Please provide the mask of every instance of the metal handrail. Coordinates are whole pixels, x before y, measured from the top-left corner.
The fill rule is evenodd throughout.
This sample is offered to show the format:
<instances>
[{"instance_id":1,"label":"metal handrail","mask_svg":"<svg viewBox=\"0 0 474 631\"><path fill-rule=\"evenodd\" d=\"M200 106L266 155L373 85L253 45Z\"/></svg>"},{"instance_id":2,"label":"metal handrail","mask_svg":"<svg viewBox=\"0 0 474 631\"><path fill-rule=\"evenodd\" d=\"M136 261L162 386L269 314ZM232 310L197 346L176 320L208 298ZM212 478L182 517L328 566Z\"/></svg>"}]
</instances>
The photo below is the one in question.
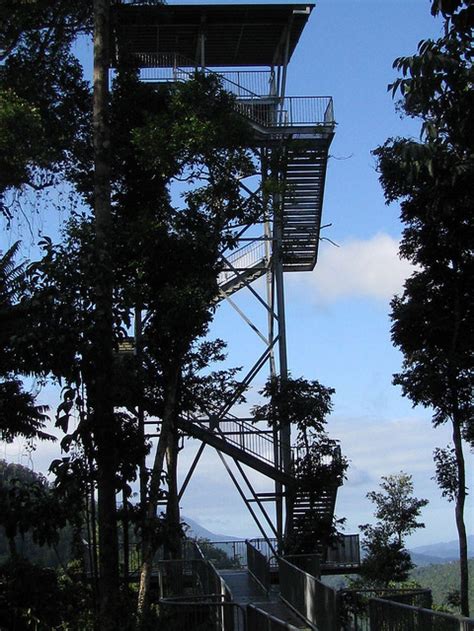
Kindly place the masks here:
<instances>
[{"instance_id":1,"label":"metal handrail","mask_svg":"<svg viewBox=\"0 0 474 631\"><path fill-rule=\"evenodd\" d=\"M282 599L305 620L316 628L328 631L340 631L340 598L337 591L324 584L310 574L302 570L284 558L279 557L280 590Z\"/></svg>"},{"instance_id":2,"label":"metal handrail","mask_svg":"<svg viewBox=\"0 0 474 631\"><path fill-rule=\"evenodd\" d=\"M216 436L267 463L276 466L274 459L274 442L267 432L261 432L249 423L235 419L222 419L219 423L214 432ZM198 419L190 419L191 421L207 431L214 431Z\"/></svg>"},{"instance_id":3,"label":"metal handrail","mask_svg":"<svg viewBox=\"0 0 474 631\"><path fill-rule=\"evenodd\" d=\"M265 263L265 242L260 241L256 242L252 242L236 250L225 257L227 261L234 269L222 270L218 277L218 284L222 285L238 277L238 272L251 269L255 269Z\"/></svg>"},{"instance_id":4,"label":"metal handrail","mask_svg":"<svg viewBox=\"0 0 474 631\"><path fill-rule=\"evenodd\" d=\"M272 86L272 73L267 71L240 71L218 72L205 67L201 67L185 57L174 53L138 53L134 55L140 62L140 79L145 82L160 82L184 80L191 77L198 71L210 76L215 76L228 91L240 98L250 98L262 96L270 96L270 90L261 94L262 90L253 91L239 82L242 77L257 75L261 76L265 74L268 78L268 85Z\"/></svg>"},{"instance_id":5,"label":"metal handrail","mask_svg":"<svg viewBox=\"0 0 474 631\"><path fill-rule=\"evenodd\" d=\"M474 631L474 619L472 619L405 604L386 599L378 598L372 598L369 602L369 607L370 629L387 629L387 631L398 629L416 629L420 631L430 631L435 628L445 631Z\"/></svg>"},{"instance_id":6,"label":"metal handrail","mask_svg":"<svg viewBox=\"0 0 474 631\"><path fill-rule=\"evenodd\" d=\"M192 77L197 70L207 75L214 76L220 81L223 88L237 97L236 108L239 113L265 127L311 126L322 127L333 127L335 123L333 101L331 96L290 96L280 99L273 90L274 80L271 71L234 71L222 72L198 67L193 61L175 53L137 53L136 56L140 62L140 80L147 82L185 81ZM269 89L264 91L259 83L254 81L251 89L239 82L243 79L266 76Z\"/></svg>"},{"instance_id":7,"label":"metal handrail","mask_svg":"<svg viewBox=\"0 0 474 631\"><path fill-rule=\"evenodd\" d=\"M288 96L283 101L279 100L264 99L257 97L252 99L238 100L236 104L237 110L244 116L254 121L264 127L286 127L303 126L331 128L335 125L332 97L326 96Z\"/></svg>"},{"instance_id":8,"label":"metal handrail","mask_svg":"<svg viewBox=\"0 0 474 631\"><path fill-rule=\"evenodd\" d=\"M246 539L247 562L248 570L253 577L268 594L271 585L270 574L270 563L265 555L247 540Z\"/></svg>"},{"instance_id":9,"label":"metal handrail","mask_svg":"<svg viewBox=\"0 0 474 631\"><path fill-rule=\"evenodd\" d=\"M247 604L247 631L300 631L301 627L297 627L287 622L281 620L272 615L268 612L261 609L257 606L252 604Z\"/></svg>"},{"instance_id":10,"label":"metal handrail","mask_svg":"<svg viewBox=\"0 0 474 631\"><path fill-rule=\"evenodd\" d=\"M167 629L177 631L200 628L205 623L207 628L212 628L218 631L246 631L246 612L243 606L227 599L227 595L211 594L203 594L195 596L184 596L159 599L159 603L166 616L172 613L171 622L167 619Z\"/></svg>"}]
</instances>

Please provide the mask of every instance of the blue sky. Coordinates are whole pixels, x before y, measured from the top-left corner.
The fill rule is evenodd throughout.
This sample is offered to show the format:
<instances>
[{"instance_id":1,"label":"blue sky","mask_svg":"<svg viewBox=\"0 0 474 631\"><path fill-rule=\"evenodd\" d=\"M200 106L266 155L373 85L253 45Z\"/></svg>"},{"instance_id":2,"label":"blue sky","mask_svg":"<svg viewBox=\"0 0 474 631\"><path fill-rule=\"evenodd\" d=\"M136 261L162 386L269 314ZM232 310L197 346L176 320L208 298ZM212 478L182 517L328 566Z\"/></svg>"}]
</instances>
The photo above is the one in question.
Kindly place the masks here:
<instances>
[{"instance_id":1,"label":"blue sky","mask_svg":"<svg viewBox=\"0 0 474 631\"><path fill-rule=\"evenodd\" d=\"M429 410L414 409L391 384L392 374L400 368L401 356L390 344L389 299L399 290L410 268L398 259L397 248L401 229L397 206L386 207L370 151L390 136L418 134L417 122L400 119L386 85L396 77L391 65L395 57L413 53L420 39L441 34L441 22L430 17L429 0L322 0L318 1L290 64L287 95L333 95L338 126L331 150L325 196L323 223L333 224L323 233L341 247L321 242L319 263L313 272L286 274L286 299L289 366L293 376L305 376L336 388L335 408L328 425L329 433L341 440L343 451L351 461L348 480L340 491L337 506L337 516L347 518L346 532L355 532L358 524L370 521L372 509L364 494L376 487L381 476L404 470L413 475L416 495L431 500L423 515L426 526L409 540L409 546L456 538L453 506L444 501L431 478L433 474L432 451L435 446L445 446L449 440L448 428L432 429ZM258 534L216 455L208 448L182 503L182 512L212 531L246 537ZM260 348L258 340L226 305L217 312L212 334L228 341L230 365L248 365ZM44 470L58 448L41 446L30 458L36 469ZM41 212L33 218L33 233L40 229L57 230L60 218L46 219ZM0 456L28 463L22 444L2 448ZM185 465L197 447L189 440L180 458ZM25 231L25 222L19 220L7 242ZM269 490L268 482L255 475L255 483L259 490ZM469 487L473 488L473 458L468 456ZM56 395L50 388L42 396L54 405ZM252 309L249 297L241 294L239 304ZM472 517L467 509L468 532L474 532ZM27 251L35 239L26 233ZM255 400L258 383L249 398Z\"/></svg>"}]
</instances>

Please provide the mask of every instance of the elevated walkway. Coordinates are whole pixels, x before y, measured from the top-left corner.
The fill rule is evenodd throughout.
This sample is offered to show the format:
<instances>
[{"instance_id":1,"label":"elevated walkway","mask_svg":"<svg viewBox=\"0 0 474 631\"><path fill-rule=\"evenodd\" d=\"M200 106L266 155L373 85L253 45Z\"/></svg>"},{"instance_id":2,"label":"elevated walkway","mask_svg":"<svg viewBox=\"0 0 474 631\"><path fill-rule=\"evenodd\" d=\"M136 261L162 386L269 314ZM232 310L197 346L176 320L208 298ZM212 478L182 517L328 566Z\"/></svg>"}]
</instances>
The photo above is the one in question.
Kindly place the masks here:
<instances>
[{"instance_id":1,"label":"elevated walkway","mask_svg":"<svg viewBox=\"0 0 474 631\"><path fill-rule=\"evenodd\" d=\"M266 592L252 576L246 568L240 570L218 570L219 574L227 586L232 597L232 601L242 607L246 607L251 604L255 608L264 613L266 618L273 618L280 624L290 625L294 629L309 630L308 625L288 607L285 603L280 600L278 588L273 588Z\"/></svg>"}]
</instances>

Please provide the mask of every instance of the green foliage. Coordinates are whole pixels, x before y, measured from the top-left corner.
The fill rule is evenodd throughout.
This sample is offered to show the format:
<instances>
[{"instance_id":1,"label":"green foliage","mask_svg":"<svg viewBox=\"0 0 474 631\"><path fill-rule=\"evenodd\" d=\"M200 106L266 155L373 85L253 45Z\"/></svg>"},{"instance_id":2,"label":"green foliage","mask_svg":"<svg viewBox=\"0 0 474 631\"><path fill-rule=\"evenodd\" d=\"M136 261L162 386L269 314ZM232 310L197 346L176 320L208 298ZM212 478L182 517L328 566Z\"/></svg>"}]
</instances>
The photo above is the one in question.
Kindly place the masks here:
<instances>
[{"instance_id":1,"label":"green foliage","mask_svg":"<svg viewBox=\"0 0 474 631\"><path fill-rule=\"evenodd\" d=\"M289 424L296 426L298 430L298 442L308 446L310 440L323 431L326 423L326 418L333 409L331 398L336 390L324 386L317 381L310 381L301 377L296 379L290 377L283 380L277 376L272 376L267 381L264 387L259 393L270 401L266 404L254 407L252 411L255 420L265 420L270 426L278 429Z\"/></svg>"},{"instance_id":2,"label":"green foliage","mask_svg":"<svg viewBox=\"0 0 474 631\"><path fill-rule=\"evenodd\" d=\"M61 621L61 614L58 606L59 596L59 589L55 570L39 568L22 559L22 561L11 561L0 567L1 594L0 609L0 626L4 628L12 628L25 631L33 627L46 631L59 625Z\"/></svg>"},{"instance_id":3,"label":"green foliage","mask_svg":"<svg viewBox=\"0 0 474 631\"><path fill-rule=\"evenodd\" d=\"M394 475L383 476L380 485L382 492L374 491L369 492L367 496L376 507L374 515L383 525L389 536L396 536L399 543L403 544L404 538L412 533L417 529L426 527L423 523L417 521L421 511L429 502L425 499L419 499L413 496L413 488L412 476L402 472Z\"/></svg>"},{"instance_id":4,"label":"green foliage","mask_svg":"<svg viewBox=\"0 0 474 631\"><path fill-rule=\"evenodd\" d=\"M419 528L424 528L424 524L418 521L422 508L428 504L428 500L413 497L413 485L411 476L401 472L399 474L383 476L380 486L383 492L377 491L368 492L367 496L375 505L376 509L374 515L378 521L375 525L365 524L359 526L364 536L362 546L366 553L361 565L360 573L364 583L371 587L381 586L386 587L392 582L401 582L407 579L410 571L414 566L408 552L404 547L404 538Z\"/></svg>"},{"instance_id":5,"label":"green foliage","mask_svg":"<svg viewBox=\"0 0 474 631\"><path fill-rule=\"evenodd\" d=\"M452 470L452 463L447 452L436 452L437 478L445 495L454 497L460 547L462 612L468 616L468 571L464 508L466 497L466 483L462 438L472 442L474 433L474 302L473 297L474 259L472 245L474 241L474 216L472 205L474 190L474 106L472 91L474 77L472 28L474 24L474 12L471 0L437 0L432 3L432 13L445 16L445 35L439 39L420 42L416 55L395 60L394 67L403 75L390 86L393 94L400 93L402 99L400 107L405 114L421 119L422 125L420 141L402 138L390 139L374 152L378 160L381 181L387 202L399 201L404 228L400 250L402 256L417 266L405 284L403 293L392 300L392 341L403 353L402 371L394 376L394 382L414 404L433 409L433 425L452 422L456 475Z\"/></svg>"},{"instance_id":6,"label":"green foliage","mask_svg":"<svg viewBox=\"0 0 474 631\"><path fill-rule=\"evenodd\" d=\"M52 436L42 431L48 419L46 413L48 407L36 405L33 395L24 391L21 381L14 375L22 369L27 371L30 366L28 348L23 353L18 351L16 340L21 334L24 328L26 320L27 298L27 285L25 279L24 266L15 264L15 256L18 250L18 242L0 257L0 439L11 443L18 435L27 439L54 440Z\"/></svg>"},{"instance_id":7,"label":"green foliage","mask_svg":"<svg viewBox=\"0 0 474 631\"><path fill-rule=\"evenodd\" d=\"M29 179L29 170L38 152L38 143L42 141L43 132L41 124L41 119L36 108L17 96L12 90L0 89L0 192L10 187L19 187Z\"/></svg>"},{"instance_id":8,"label":"green foliage","mask_svg":"<svg viewBox=\"0 0 474 631\"><path fill-rule=\"evenodd\" d=\"M65 571L39 567L23 559L15 559L0 566L0 628L13 629L17 631L26 631L33 628L39 631L63 630L74 631L86 631L93 628L92 604L90 591L83 575L77 564L70 564Z\"/></svg>"},{"instance_id":9,"label":"green foliage","mask_svg":"<svg viewBox=\"0 0 474 631\"><path fill-rule=\"evenodd\" d=\"M458 474L455 451L452 447L449 446L445 448L435 448L433 458L435 463L436 471L434 478L442 492L442 496L447 498L450 501L454 501L456 497L456 492L459 487Z\"/></svg>"},{"instance_id":10,"label":"green foliage","mask_svg":"<svg viewBox=\"0 0 474 631\"><path fill-rule=\"evenodd\" d=\"M37 474L31 475L24 473L23 468L0 461L0 524L3 528L10 545L11 553L14 557L17 553L15 538L19 535L23 536L27 533L31 534L33 542L41 546L46 545L51 546L58 543L61 529L65 526L71 513L75 509L74 505L63 502L55 491L43 476Z\"/></svg>"},{"instance_id":11,"label":"green foliage","mask_svg":"<svg viewBox=\"0 0 474 631\"><path fill-rule=\"evenodd\" d=\"M446 563L429 565L424 567L417 567L411 571L410 576L418 583L422 586L431 589L433 594L433 600L435 605L448 607L451 612L459 613L460 609L459 598L459 591L460 573L459 562L452 561ZM469 594L469 599L470 609L474 609L474 585L470 585ZM469 559L469 569L470 573L474 572L474 559Z\"/></svg>"},{"instance_id":12,"label":"green foliage","mask_svg":"<svg viewBox=\"0 0 474 631\"><path fill-rule=\"evenodd\" d=\"M403 371L395 376L394 381L414 403L434 407L434 425L453 419L469 433L473 412L473 352L474 342L472 284L474 265L472 250L474 227L472 208L474 173L474 114L471 91L474 74L472 63L472 39L456 27L454 20L447 35L439 40L421 42L416 56L397 59L393 66L404 74L391 87L402 95L401 107L407 115L422 118L422 140L390 139L374 152L378 160L380 179L388 202L401 201L401 220L405 224L401 246L401 255L419 267L406 282L404 292L392 301L392 340L404 353ZM466 3L457 2L441 10L450 12Z\"/></svg>"},{"instance_id":13,"label":"green foliage","mask_svg":"<svg viewBox=\"0 0 474 631\"><path fill-rule=\"evenodd\" d=\"M2 0L2 18L0 30L0 43L2 66L0 78L0 128L3 142L8 142L6 155L0 143L0 162L2 176L0 182L0 213L11 219L13 209L4 196L9 190L29 186L37 190L53 184L67 173L66 163L74 144L86 135L89 121L90 89L82 77L82 67L71 52L76 37L90 27L92 1L36 0L32 2L16 2L12 0Z\"/></svg>"},{"instance_id":14,"label":"green foliage","mask_svg":"<svg viewBox=\"0 0 474 631\"><path fill-rule=\"evenodd\" d=\"M197 543L206 560L211 561L215 568L220 569L237 569L241 568L241 564L238 558L232 557L223 549L219 546L211 543L208 539L198 539Z\"/></svg>"},{"instance_id":15,"label":"green foliage","mask_svg":"<svg viewBox=\"0 0 474 631\"><path fill-rule=\"evenodd\" d=\"M371 526L367 524L360 527L364 537L362 546L366 554L361 564L360 575L365 586L376 587L388 587L390 583L405 582L414 566L409 553L398 540L391 540L383 526Z\"/></svg>"}]
</instances>

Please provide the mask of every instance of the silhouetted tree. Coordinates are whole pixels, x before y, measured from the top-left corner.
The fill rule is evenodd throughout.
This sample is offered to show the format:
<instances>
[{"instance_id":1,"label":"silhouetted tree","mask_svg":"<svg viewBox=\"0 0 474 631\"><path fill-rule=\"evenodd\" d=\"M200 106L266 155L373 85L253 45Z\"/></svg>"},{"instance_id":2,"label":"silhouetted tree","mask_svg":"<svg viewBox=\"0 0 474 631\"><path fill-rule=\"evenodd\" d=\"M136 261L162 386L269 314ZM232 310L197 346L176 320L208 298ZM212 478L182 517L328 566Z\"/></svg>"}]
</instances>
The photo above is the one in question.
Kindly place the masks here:
<instances>
[{"instance_id":1,"label":"silhouetted tree","mask_svg":"<svg viewBox=\"0 0 474 631\"><path fill-rule=\"evenodd\" d=\"M390 86L393 92L401 95L400 107L407 115L422 120L421 140L402 138L390 139L375 152L387 202L401 201L401 221L405 224L399 254L415 265L415 270L405 284L403 293L392 301L392 340L404 355L402 371L394 376L394 381L414 404L433 408L433 426L451 422L456 470L455 513L460 549L462 614L469 616L467 547L464 513L466 490L463 438L472 441L473 431L474 357L474 261L472 245L474 241L474 217L472 200L474 196L474 103L472 97L474 8L469 0L437 0L432 7L433 14L442 13L445 19L445 35L436 41L422 41L415 56L396 59L393 66L404 75Z\"/></svg>"}]
</instances>

